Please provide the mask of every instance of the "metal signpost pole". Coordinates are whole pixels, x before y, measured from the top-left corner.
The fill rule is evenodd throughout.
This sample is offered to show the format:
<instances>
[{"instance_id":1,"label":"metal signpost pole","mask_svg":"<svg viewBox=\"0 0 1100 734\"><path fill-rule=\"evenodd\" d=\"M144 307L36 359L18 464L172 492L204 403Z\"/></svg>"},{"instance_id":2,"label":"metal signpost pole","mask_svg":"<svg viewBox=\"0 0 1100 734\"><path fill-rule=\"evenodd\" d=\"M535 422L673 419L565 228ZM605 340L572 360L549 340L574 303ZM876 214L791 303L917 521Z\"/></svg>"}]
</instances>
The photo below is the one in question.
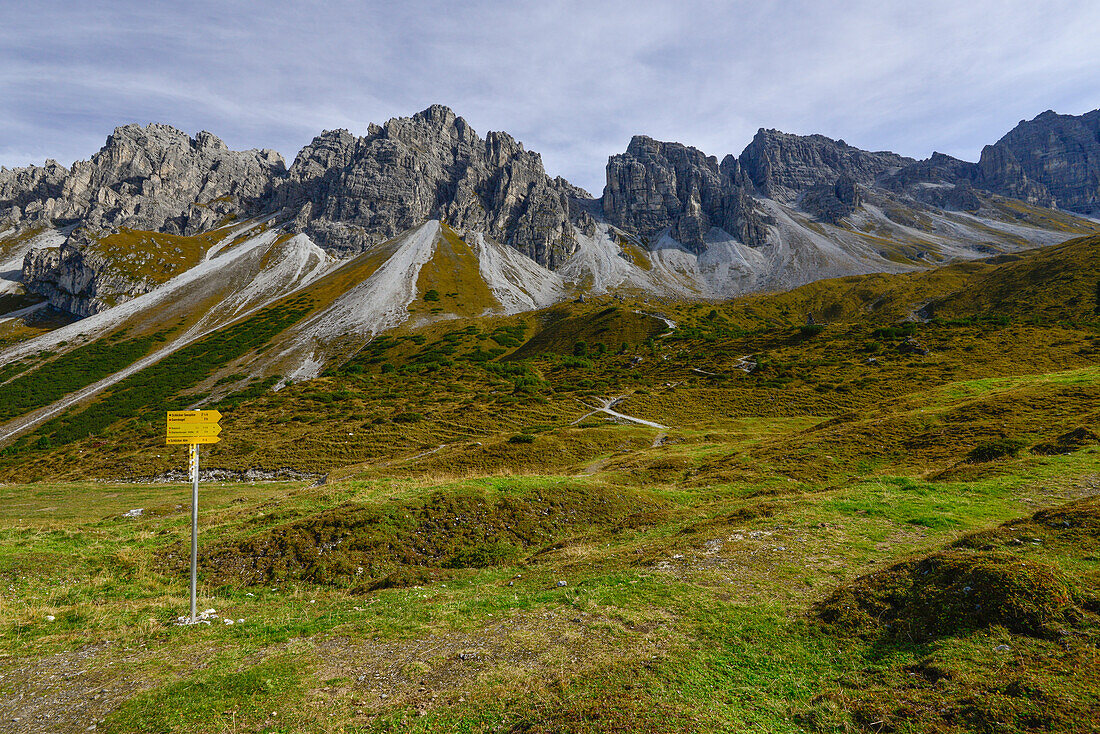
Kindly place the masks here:
<instances>
[{"instance_id":1,"label":"metal signpost pole","mask_svg":"<svg viewBox=\"0 0 1100 734\"><path fill-rule=\"evenodd\" d=\"M190 610L190 624L197 623L197 552L198 518L199 464L200 445L217 443L221 428L218 423L222 414L215 410L197 410L191 411L168 411L166 417L166 445L189 445L189 466L192 481L191 526Z\"/></svg>"},{"instance_id":2,"label":"metal signpost pole","mask_svg":"<svg viewBox=\"0 0 1100 734\"><path fill-rule=\"evenodd\" d=\"M199 444L191 444L192 491L191 524L191 558L190 581L190 608L191 624L196 623L197 571L197 550L198 516L199 461Z\"/></svg>"}]
</instances>

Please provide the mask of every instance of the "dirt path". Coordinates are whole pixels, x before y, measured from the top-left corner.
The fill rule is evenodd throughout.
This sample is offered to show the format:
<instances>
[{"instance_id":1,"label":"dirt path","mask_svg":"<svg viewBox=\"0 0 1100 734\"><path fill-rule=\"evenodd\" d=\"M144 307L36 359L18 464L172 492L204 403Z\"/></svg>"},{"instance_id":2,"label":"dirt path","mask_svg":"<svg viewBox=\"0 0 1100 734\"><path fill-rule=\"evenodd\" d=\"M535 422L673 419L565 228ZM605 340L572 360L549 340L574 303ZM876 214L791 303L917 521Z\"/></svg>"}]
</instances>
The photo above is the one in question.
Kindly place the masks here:
<instances>
[{"instance_id":1,"label":"dirt path","mask_svg":"<svg viewBox=\"0 0 1100 734\"><path fill-rule=\"evenodd\" d=\"M753 372L756 368L757 364L752 355L743 355L736 358L734 367L748 373ZM693 366L690 371L706 376L720 377L721 374L708 371Z\"/></svg>"},{"instance_id":2,"label":"dirt path","mask_svg":"<svg viewBox=\"0 0 1100 734\"><path fill-rule=\"evenodd\" d=\"M602 412L620 419L658 429L663 431L668 429L668 427L658 423L626 415L611 409L624 400L628 396L620 396L612 399L606 400L602 407L594 407L577 400L583 405L591 411L569 425L576 425L592 415Z\"/></svg>"}]
</instances>

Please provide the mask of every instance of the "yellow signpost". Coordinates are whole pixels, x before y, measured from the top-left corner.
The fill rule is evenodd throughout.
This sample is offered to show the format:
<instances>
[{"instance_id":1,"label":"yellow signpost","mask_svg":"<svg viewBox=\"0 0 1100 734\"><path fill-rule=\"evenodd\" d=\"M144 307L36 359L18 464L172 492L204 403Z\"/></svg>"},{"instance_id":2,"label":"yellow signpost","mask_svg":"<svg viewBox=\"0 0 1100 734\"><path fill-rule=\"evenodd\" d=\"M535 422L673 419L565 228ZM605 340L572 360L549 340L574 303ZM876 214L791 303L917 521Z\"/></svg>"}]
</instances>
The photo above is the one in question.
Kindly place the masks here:
<instances>
[{"instance_id":1,"label":"yellow signpost","mask_svg":"<svg viewBox=\"0 0 1100 734\"><path fill-rule=\"evenodd\" d=\"M207 435L208 436L169 436L166 440L166 445L184 445L207 444L213 444L219 442L219 438Z\"/></svg>"},{"instance_id":2,"label":"yellow signpost","mask_svg":"<svg viewBox=\"0 0 1100 734\"><path fill-rule=\"evenodd\" d=\"M179 445L186 444L190 446L189 467L192 483L191 574L190 579L190 620L193 625L196 621L197 569L198 488L199 482L199 445L218 443L221 428L217 421L221 418L220 412L213 410L197 410L193 411L167 411L166 422L166 445Z\"/></svg>"},{"instance_id":3,"label":"yellow signpost","mask_svg":"<svg viewBox=\"0 0 1100 734\"><path fill-rule=\"evenodd\" d=\"M170 430L174 425L187 424L202 424L217 423L223 415L218 410L195 410L191 411L167 411L167 424Z\"/></svg>"}]
</instances>

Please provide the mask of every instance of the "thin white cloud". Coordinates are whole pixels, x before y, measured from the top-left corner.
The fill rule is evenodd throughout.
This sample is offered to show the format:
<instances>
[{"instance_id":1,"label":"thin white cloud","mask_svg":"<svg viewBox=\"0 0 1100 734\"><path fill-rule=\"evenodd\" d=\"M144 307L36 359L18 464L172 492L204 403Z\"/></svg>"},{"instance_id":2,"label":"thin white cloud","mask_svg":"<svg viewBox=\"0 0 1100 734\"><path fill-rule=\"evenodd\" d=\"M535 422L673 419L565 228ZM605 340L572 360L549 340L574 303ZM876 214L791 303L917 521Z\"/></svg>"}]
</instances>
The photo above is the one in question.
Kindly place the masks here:
<instances>
[{"instance_id":1,"label":"thin white cloud","mask_svg":"<svg viewBox=\"0 0 1100 734\"><path fill-rule=\"evenodd\" d=\"M479 131L506 130L542 155L548 170L599 194L606 156L622 151L633 133L686 142L714 155L738 154L760 126L840 137L855 145L924 157L934 149L971 159L1015 124L1048 108L1075 114L1100 106L1095 72L1100 58L1091 30L1100 25L1100 4L1092 2L839 2L586 2L555 0L540 2L293 2L87 3L46 1L0 9L0 162L11 167L54 157L66 163L92 154L117 123L165 121L193 133L207 128L236 148L274 147L289 159L320 130L344 126L361 135L369 122L412 113L436 102L450 105Z\"/></svg>"}]
</instances>

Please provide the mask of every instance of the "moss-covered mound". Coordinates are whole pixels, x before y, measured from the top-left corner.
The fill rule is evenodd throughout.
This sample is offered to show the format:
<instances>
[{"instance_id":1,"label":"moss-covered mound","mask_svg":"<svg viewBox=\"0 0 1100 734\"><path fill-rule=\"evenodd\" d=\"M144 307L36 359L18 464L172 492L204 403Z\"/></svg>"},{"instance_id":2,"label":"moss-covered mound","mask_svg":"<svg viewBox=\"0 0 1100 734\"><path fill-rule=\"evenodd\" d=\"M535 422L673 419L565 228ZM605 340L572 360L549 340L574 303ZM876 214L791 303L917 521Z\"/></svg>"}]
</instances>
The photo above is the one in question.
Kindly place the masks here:
<instances>
[{"instance_id":1,"label":"moss-covered mound","mask_svg":"<svg viewBox=\"0 0 1100 734\"><path fill-rule=\"evenodd\" d=\"M1097 611L1097 579L1087 573L1071 577L1043 557L1050 552L1071 551L1073 556L1090 557L1100 546L1100 498L1093 497L1039 512L986 531L968 534L954 543L950 549L861 577L837 590L815 608L818 618L838 631L854 634L919 640L998 625L1014 633L1048 638L1068 626L1079 626L1082 616Z\"/></svg>"},{"instance_id":2,"label":"moss-covered mound","mask_svg":"<svg viewBox=\"0 0 1100 734\"><path fill-rule=\"evenodd\" d=\"M857 579L851 586L838 590L814 610L837 633L866 637L876 662L862 679L837 698L817 697L803 719L820 731L932 731L946 734L1096 731L1100 668L1096 664L1100 630L1100 581L1097 564L1100 547L1100 498L1094 497L1038 512L1034 515L960 538L951 549ZM910 663L876 667L884 652L895 646L919 653ZM829 712L843 709L847 717L837 729Z\"/></svg>"},{"instance_id":3,"label":"moss-covered mound","mask_svg":"<svg viewBox=\"0 0 1100 734\"><path fill-rule=\"evenodd\" d=\"M1032 560L1023 560L1006 553L957 550L936 553L925 558L896 565L886 570L858 578L851 586L839 589L818 606L817 613L823 621L845 631L922 640L966 630L1000 625L1014 632L1040 637L1049 636L1075 612L1073 591L1070 582L1052 566Z\"/></svg>"},{"instance_id":4,"label":"moss-covered mound","mask_svg":"<svg viewBox=\"0 0 1100 734\"><path fill-rule=\"evenodd\" d=\"M1100 498L1094 497L1038 512L1031 516L1010 522L991 530L968 534L954 543L955 547L985 550L1012 550L1018 552L1021 548L1040 547L1050 550L1070 550L1074 555L1095 554L1100 548Z\"/></svg>"},{"instance_id":5,"label":"moss-covered mound","mask_svg":"<svg viewBox=\"0 0 1100 734\"><path fill-rule=\"evenodd\" d=\"M1061 435L1051 441L1040 443L1031 448L1032 453L1040 455L1062 455L1070 453L1083 447L1100 443L1100 436L1085 427L1079 427Z\"/></svg>"},{"instance_id":6,"label":"moss-covered mound","mask_svg":"<svg viewBox=\"0 0 1100 734\"><path fill-rule=\"evenodd\" d=\"M415 585L435 578L414 569L462 569L514 563L547 545L602 527L626 521L635 514L650 514L663 503L648 493L549 483L538 488L520 488L491 492L475 490L442 491L404 501L346 505L306 517L222 540L205 551L201 560L206 578L217 582L260 583L290 579L375 588Z\"/></svg>"}]
</instances>

